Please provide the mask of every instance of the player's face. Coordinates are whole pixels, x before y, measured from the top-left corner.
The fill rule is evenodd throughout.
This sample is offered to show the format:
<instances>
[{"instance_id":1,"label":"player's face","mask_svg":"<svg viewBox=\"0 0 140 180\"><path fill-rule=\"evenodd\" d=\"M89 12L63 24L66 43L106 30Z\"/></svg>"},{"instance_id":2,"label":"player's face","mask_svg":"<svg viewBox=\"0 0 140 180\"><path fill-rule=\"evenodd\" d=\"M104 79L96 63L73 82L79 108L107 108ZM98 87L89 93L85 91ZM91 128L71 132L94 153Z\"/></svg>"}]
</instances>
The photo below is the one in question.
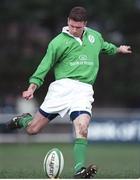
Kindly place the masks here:
<instances>
[{"instance_id":1,"label":"player's face","mask_svg":"<svg viewBox=\"0 0 140 180\"><path fill-rule=\"evenodd\" d=\"M68 18L68 25L70 34L74 35L73 36L81 38L85 27L86 26L86 22L82 21L78 21L78 22Z\"/></svg>"}]
</instances>

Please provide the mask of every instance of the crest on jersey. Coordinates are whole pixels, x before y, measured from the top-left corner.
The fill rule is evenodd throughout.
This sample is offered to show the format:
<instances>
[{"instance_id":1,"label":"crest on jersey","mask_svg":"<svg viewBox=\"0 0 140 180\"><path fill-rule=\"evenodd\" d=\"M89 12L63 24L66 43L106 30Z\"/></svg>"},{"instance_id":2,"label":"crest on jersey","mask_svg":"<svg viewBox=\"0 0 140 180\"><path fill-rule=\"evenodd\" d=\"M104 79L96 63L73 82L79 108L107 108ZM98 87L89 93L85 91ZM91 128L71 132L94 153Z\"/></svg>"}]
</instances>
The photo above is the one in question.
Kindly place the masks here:
<instances>
[{"instance_id":1,"label":"crest on jersey","mask_svg":"<svg viewBox=\"0 0 140 180\"><path fill-rule=\"evenodd\" d=\"M90 42L90 43L94 43L95 41L95 39L93 35L89 35L88 38Z\"/></svg>"}]
</instances>

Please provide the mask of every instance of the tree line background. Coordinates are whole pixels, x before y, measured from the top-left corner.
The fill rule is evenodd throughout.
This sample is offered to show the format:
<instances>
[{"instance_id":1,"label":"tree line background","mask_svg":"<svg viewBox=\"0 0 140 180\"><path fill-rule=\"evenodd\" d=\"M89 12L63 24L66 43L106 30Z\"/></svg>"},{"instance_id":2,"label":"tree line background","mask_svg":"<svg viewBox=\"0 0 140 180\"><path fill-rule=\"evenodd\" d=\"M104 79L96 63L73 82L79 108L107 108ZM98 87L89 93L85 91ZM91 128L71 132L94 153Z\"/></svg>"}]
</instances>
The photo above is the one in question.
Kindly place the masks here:
<instances>
[{"instance_id":1,"label":"tree line background","mask_svg":"<svg viewBox=\"0 0 140 180\"><path fill-rule=\"evenodd\" d=\"M114 56L100 55L100 69L94 88L95 94L94 96L95 100L94 107L121 107L140 108L140 85L139 81L140 73L140 25L139 21L140 17L140 0L81 0L5 0L1 0L0 3L0 107L11 104L13 107L16 98L20 95L22 91L26 89L28 85L28 79L32 74L43 57L46 51L48 44L52 38L56 36L67 23L67 17L71 8L75 6L84 6L88 12L88 26L102 33L104 39L117 45L124 44L131 45L133 52L131 55L116 55ZM39 103L43 100L50 82L54 79L52 70L50 71L46 78L43 86L36 93L36 98Z\"/></svg>"}]
</instances>

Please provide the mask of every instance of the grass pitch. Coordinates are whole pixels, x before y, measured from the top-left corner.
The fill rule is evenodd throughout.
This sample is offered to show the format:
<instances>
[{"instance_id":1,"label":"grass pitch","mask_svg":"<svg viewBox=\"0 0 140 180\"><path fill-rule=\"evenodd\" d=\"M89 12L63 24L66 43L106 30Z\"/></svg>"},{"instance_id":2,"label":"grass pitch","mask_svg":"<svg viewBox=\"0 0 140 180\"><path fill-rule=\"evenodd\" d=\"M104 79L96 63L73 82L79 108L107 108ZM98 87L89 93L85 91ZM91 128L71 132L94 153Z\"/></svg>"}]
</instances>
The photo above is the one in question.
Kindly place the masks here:
<instances>
[{"instance_id":1,"label":"grass pitch","mask_svg":"<svg viewBox=\"0 0 140 180\"><path fill-rule=\"evenodd\" d=\"M46 154L50 149L56 147L60 149L63 153L65 162L64 169L62 173L61 178L65 178L65 179L73 177L73 146L70 144L52 144L41 144L0 144L0 178L36 178L40 179L41 178L45 179L46 178L43 171L43 161ZM139 154L140 150L140 144L128 144L124 143L118 144L111 144L106 143L102 144L89 144L88 149L87 164L94 163L98 166L98 172L95 178L129 178L133 179L136 178L140 178L140 158Z\"/></svg>"}]
</instances>

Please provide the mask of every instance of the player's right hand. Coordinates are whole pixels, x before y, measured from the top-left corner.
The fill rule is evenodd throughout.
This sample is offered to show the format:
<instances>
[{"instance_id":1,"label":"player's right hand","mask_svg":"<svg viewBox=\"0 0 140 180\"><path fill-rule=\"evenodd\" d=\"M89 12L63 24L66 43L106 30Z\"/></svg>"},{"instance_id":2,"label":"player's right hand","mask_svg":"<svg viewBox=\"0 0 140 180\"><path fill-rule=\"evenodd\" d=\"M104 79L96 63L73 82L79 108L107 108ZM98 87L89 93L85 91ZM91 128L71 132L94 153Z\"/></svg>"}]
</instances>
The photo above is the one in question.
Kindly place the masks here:
<instances>
[{"instance_id":1,"label":"player's right hand","mask_svg":"<svg viewBox=\"0 0 140 180\"><path fill-rule=\"evenodd\" d=\"M26 91L23 91L22 96L24 98L27 100L29 100L33 98L35 96L33 95L37 87L37 85L32 83L32 85L31 83Z\"/></svg>"},{"instance_id":2,"label":"player's right hand","mask_svg":"<svg viewBox=\"0 0 140 180\"><path fill-rule=\"evenodd\" d=\"M29 100L33 98L34 97L33 93L35 92L31 90L25 90L27 91L23 91L22 96L24 99Z\"/></svg>"}]
</instances>

